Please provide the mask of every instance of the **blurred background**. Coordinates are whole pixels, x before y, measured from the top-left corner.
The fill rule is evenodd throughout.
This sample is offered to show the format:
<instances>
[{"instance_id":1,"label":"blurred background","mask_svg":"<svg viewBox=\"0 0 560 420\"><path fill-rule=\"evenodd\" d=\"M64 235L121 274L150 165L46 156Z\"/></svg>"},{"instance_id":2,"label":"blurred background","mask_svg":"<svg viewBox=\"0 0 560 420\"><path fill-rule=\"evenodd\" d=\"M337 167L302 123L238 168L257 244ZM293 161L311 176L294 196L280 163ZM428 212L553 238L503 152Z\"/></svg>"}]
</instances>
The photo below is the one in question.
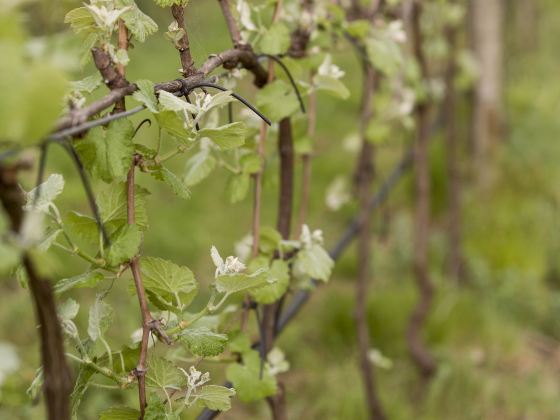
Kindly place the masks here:
<instances>
[{"instance_id":1,"label":"blurred background","mask_svg":"<svg viewBox=\"0 0 560 420\"><path fill-rule=\"evenodd\" d=\"M413 205L413 179L409 172L373 218L372 280L368 300L368 315L380 396L389 419L560 419L560 263L559 259L560 151L560 93L558 41L560 37L560 3L556 0L503 0L500 33L502 59L497 76L499 132L482 167L477 164L473 121L474 86L460 93L459 106L460 173L463 181L461 227L462 280L458 281L449 275L446 153L442 120L436 117L430 142L431 198L430 272L437 293L425 332L426 340L440 367L429 385L423 384L409 358L405 338L408 319L417 298L412 269ZM338 261L331 281L315 291L310 301L278 341L292 367L283 376L290 419L366 419L361 379L357 361L356 333L353 316L357 256L353 245ZM251 200L231 205L226 192L228 177L214 175L192 189L191 201L177 200L168 189L155 184L148 205L151 228L145 238L144 254L165 257L190 267L202 283L209 281L214 269L208 251L213 244L228 255L235 252L233 245L250 232ZM346 102L321 94L318 98L318 120L308 225L323 229L327 249L334 244L357 210L353 199L335 211L326 204L334 181L342 178L350 187L357 151L356 141L361 84L361 66L354 53L342 43L333 60L347 73L343 80L353 94ZM29 295L13 278L0 282L0 419L43 419L43 404L31 401L25 392L39 363L38 343ZM76 80L94 72L91 67L80 68L75 57L79 46L62 22L65 13L81 4L76 1L53 0L29 5L29 29L37 38L36 49L65 67ZM217 1L192 0L186 18L196 63L201 63L211 53L227 49L230 43ZM173 80L180 65L176 51L158 34L131 51L127 79ZM124 284L116 283L110 297L118 317L107 338L116 342L138 326L139 319L135 299ZM82 188L66 155L53 149L47 173L64 173L67 183L58 207L88 213ZM414 139L406 131L377 145L375 184L379 185ZM136 402L136 390L121 392L100 389L85 395L80 418L93 420L102 407ZM263 224L274 225L276 209L276 161L270 161L266 181ZM221 416L225 419L269 418L266 403L242 404L235 400L233 409ZM57 279L75 275L85 267L61 254L50 262ZM136 3L157 22L162 33L172 19L151 1L141 0ZM483 2L478 2L481 12L471 14L484 29L493 22ZM149 144L157 134L156 126L141 129L138 139ZM84 306L95 297L88 290L75 293ZM242 93L250 99L255 92L247 82ZM87 313L83 310L77 323L87 326ZM180 159L173 163L180 172L185 164ZM30 189L34 177L29 174L25 188ZM145 118L137 114L135 123ZM218 369L213 379L221 378Z\"/></svg>"}]
</instances>

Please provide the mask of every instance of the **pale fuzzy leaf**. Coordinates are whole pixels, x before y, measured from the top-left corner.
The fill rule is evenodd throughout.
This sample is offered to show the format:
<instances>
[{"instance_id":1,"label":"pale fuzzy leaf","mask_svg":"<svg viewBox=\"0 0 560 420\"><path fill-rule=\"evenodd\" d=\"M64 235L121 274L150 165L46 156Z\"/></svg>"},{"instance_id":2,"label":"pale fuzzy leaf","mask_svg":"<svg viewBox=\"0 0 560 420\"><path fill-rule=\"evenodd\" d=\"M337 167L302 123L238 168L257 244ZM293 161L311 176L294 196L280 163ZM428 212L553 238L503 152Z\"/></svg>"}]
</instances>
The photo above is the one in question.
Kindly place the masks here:
<instances>
[{"instance_id":1,"label":"pale fuzzy leaf","mask_svg":"<svg viewBox=\"0 0 560 420\"><path fill-rule=\"evenodd\" d=\"M94 341L102 337L109 327L113 319L114 312L111 306L102 300L102 295L97 295L95 302L91 307L90 306L88 328L88 336Z\"/></svg>"},{"instance_id":2,"label":"pale fuzzy leaf","mask_svg":"<svg viewBox=\"0 0 560 420\"><path fill-rule=\"evenodd\" d=\"M95 287L100 281L104 280L104 276L99 272L94 271L92 272L87 272L83 274L76 276L68 278L62 279L54 285L54 292L57 294L61 294L67 291L77 288L86 288Z\"/></svg>"},{"instance_id":3,"label":"pale fuzzy leaf","mask_svg":"<svg viewBox=\"0 0 560 420\"><path fill-rule=\"evenodd\" d=\"M216 290L220 293L226 293L230 294L253 289L269 284L266 270L260 270L251 274L245 274L241 273L237 274L229 274L218 276L215 281Z\"/></svg>"},{"instance_id":4,"label":"pale fuzzy leaf","mask_svg":"<svg viewBox=\"0 0 560 420\"><path fill-rule=\"evenodd\" d=\"M323 247L317 244L313 244L308 248L304 248L297 253L296 259L294 265L294 271L298 273L302 273L318 280L328 281L335 263L324 249Z\"/></svg>"},{"instance_id":5,"label":"pale fuzzy leaf","mask_svg":"<svg viewBox=\"0 0 560 420\"><path fill-rule=\"evenodd\" d=\"M216 159L212 156L208 150L202 150L194 155L187 161L186 168L186 173L183 178L186 186L192 186L197 184L208 176L216 166Z\"/></svg>"},{"instance_id":6,"label":"pale fuzzy leaf","mask_svg":"<svg viewBox=\"0 0 560 420\"><path fill-rule=\"evenodd\" d=\"M47 212L55 199L62 193L65 183L63 176L59 174L51 174L48 179L39 186L26 193L26 203L23 210L29 211L33 209L42 212ZM37 191L39 191L39 195L36 199Z\"/></svg>"},{"instance_id":7,"label":"pale fuzzy leaf","mask_svg":"<svg viewBox=\"0 0 560 420\"><path fill-rule=\"evenodd\" d=\"M79 304L74 300L70 298L63 303L58 306L57 311L59 317L64 320L73 320L77 316L79 309Z\"/></svg>"},{"instance_id":8,"label":"pale fuzzy leaf","mask_svg":"<svg viewBox=\"0 0 560 420\"><path fill-rule=\"evenodd\" d=\"M242 146L245 142L246 125L242 122L233 122L235 123L228 124L215 128L203 128L197 132L197 137L202 138L207 137L222 150L230 150Z\"/></svg>"},{"instance_id":9,"label":"pale fuzzy leaf","mask_svg":"<svg viewBox=\"0 0 560 420\"><path fill-rule=\"evenodd\" d=\"M171 111L176 112L185 112L185 111L196 114L197 110L195 106L166 91L159 91L158 94L160 104L163 110Z\"/></svg>"},{"instance_id":10,"label":"pale fuzzy leaf","mask_svg":"<svg viewBox=\"0 0 560 420\"><path fill-rule=\"evenodd\" d=\"M334 77L326 75L322 75L316 74L313 79L314 86L319 90L321 90L341 99L348 99L350 95L350 92L346 86L338 79Z\"/></svg>"},{"instance_id":11,"label":"pale fuzzy leaf","mask_svg":"<svg viewBox=\"0 0 560 420\"><path fill-rule=\"evenodd\" d=\"M140 10L140 9L133 0L119 0L120 6L127 6L131 8L121 16L127 28L138 41L143 43L146 39L147 36L157 32L158 26L154 20Z\"/></svg>"},{"instance_id":12,"label":"pale fuzzy leaf","mask_svg":"<svg viewBox=\"0 0 560 420\"><path fill-rule=\"evenodd\" d=\"M212 260L216 268L220 268L224 266L224 261L222 257L220 256L219 252L215 246L212 246L210 252Z\"/></svg>"}]
</instances>

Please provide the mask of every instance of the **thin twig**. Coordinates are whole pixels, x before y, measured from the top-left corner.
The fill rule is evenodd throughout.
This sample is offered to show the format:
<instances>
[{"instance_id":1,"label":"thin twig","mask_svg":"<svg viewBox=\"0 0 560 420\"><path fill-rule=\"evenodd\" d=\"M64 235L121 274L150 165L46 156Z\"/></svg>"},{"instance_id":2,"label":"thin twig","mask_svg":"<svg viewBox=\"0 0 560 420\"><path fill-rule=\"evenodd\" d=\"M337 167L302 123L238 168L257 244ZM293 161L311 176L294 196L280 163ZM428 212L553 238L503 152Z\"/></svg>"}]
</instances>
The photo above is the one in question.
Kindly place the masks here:
<instances>
[{"instance_id":1,"label":"thin twig","mask_svg":"<svg viewBox=\"0 0 560 420\"><path fill-rule=\"evenodd\" d=\"M172 14L179 28L183 30L183 35L177 43L176 47L178 50L182 67L181 72L185 78L197 72L196 70L193 59L191 54L189 41L184 17L185 7L179 4L173 4L171 7Z\"/></svg>"},{"instance_id":2,"label":"thin twig","mask_svg":"<svg viewBox=\"0 0 560 420\"><path fill-rule=\"evenodd\" d=\"M245 45L242 42L241 34L239 29L231 12L231 6L228 0L218 0L222 9L222 13L223 13L233 45L237 48Z\"/></svg>"}]
</instances>

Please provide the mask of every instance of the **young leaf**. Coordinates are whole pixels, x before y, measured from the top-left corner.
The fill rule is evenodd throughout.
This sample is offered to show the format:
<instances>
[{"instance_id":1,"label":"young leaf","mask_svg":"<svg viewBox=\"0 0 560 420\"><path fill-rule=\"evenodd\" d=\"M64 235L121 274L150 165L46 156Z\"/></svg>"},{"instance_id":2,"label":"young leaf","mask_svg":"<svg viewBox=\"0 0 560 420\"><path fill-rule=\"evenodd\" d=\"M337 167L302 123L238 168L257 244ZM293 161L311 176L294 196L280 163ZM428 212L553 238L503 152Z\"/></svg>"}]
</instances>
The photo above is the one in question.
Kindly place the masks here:
<instances>
[{"instance_id":1,"label":"young leaf","mask_svg":"<svg viewBox=\"0 0 560 420\"><path fill-rule=\"evenodd\" d=\"M222 353L227 342L227 336L223 334L219 334L212 331L206 327L198 327L200 328L186 329L181 335L181 341L192 354L205 357L210 356L216 356Z\"/></svg>"},{"instance_id":2,"label":"young leaf","mask_svg":"<svg viewBox=\"0 0 560 420\"><path fill-rule=\"evenodd\" d=\"M184 143L190 140L192 134L191 130L186 127L183 117L177 113L173 111L160 111L159 113L155 114L155 116L161 129L168 133L173 138L179 142Z\"/></svg>"},{"instance_id":3,"label":"young leaf","mask_svg":"<svg viewBox=\"0 0 560 420\"><path fill-rule=\"evenodd\" d=\"M228 411L231 407L231 397L235 395L235 390L223 386L211 385L202 386L197 396L197 400L209 409L219 411Z\"/></svg>"},{"instance_id":4,"label":"young leaf","mask_svg":"<svg viewBox=\"0 0 560 420\"><path fill-rule=\"evenodd\" d=\"M294 266L294 271L297 272L303 273L317 280L328 281L334 264L334 262L324 248L318 244L313 244L308 248L302 249L297 254Z\"/></svg>"},{"instance_id":5,"label":"young leaf","mask_svg":"<svg viewBox=\"0 0 560 420\"><path fill-rule=\"evenodd\" d=\"M242 146L245 142L245 136L246 128L244 122L235 122L216 128L204 128L197 132L197 137L202 138L207 137L222 150L230 150Z\"/></svg>"},{"instance_id":6,"label":"young leaf","mask_svg":"<svg viewBox=\"0 0 560 420\"><path fill-rule=\"evenodd\" d=\"M152 82L148 80L139 80L135 83L139 90L133 93L133 98L145 105L147 109L153 113L158 113L157 99L154 92L154 86Z\"/></svg>"},{"instance_id":7,"label":"young leaf","mask_svg":"<svg viewBox=\"0 0 560 420\"><path fill-rule=\"evenodd\" d=\"M282 260L274 260L271 265L267 273L267 280L268 284L256 289L249 291L254 300L259 303L268 304L273 303L285 294L289 286L290 278L288 264Z\"/></svg>"},{"instance_id":8,"label":"young leaf","mask_svg":"<svg viewBox=\"0 0 560 420\"><path fill-rule=\"evenodd\" d=\"M270 374L266 365L261 379L260 370L261 361L257 351L252 350L243 355L243 364L233 364L228 367L226 373L227 379L232 382L240 400L245 402L261 400L268 396L273 395L277 392L277 385L275 377Z\"/></svg>"},{"instance_id":9,"label":"young leaf","mask_svg":"<svg viewBox=\"0 0 560 420\"><path fill-rule=\"evenodd\" d=\"M77 316L79 309L79 304L75 300L71 299L67 299L64 303L60 304L57 309L58 316L63 320L73 320Z\"/></svg>"},{"instance_id":10,"label":"young leaf","mask_svg":"<svg viewBox=\"0 0 560 420\"><path fill-rule=\"evenodd\" d=\"M207 177L212 171L215 168L216 162L215 158L210 154L209 150L203 149L188 160L186 166L186 173L183 178L185 185L190 187L197 184Z\"/></svg>"},{"instance_id":11,"label":"young leaf","mask_svg":"<svg viewBox=\"0 0 560 420\"><path fill-rule=\"evenodd\" d=\"M104 223L117 227L127 223L127 187L125 183L119 183L99 194L98 199L98 204L101 217ZM150 193L145 189L137 185L135 187L135 202L136 224L140 230L145 230L148 226L148 222L145 201L145 197Z\"/></svg>"},{"instance_id":12,"label":"young leaf","mask_svg":"<svg viewBox=\"0 0 560 420\"><path fill-rule=\"evenodd\" d=\"M278 79L267 85L257 93L257 104L261 112L271 120L277 122L284 118L293 114L299 109L299 103L297 97L294 92L292 87L283 81Z\"/></svg>"},{"instance_id":13,"label":"young leaf","mask_svg":"<svg viewBox=\"0 0 560 420\"><path fill-rule=\"evenodd\" d=\"M134 130L132 123L126 119L120 119L111 123L107 129L100 127L96 127L89 131L85 139L76 142L76 149L89 172L95 177L98 177L108 183L125 176L130 167L134 148L132 141Z\"/></svg>"},{"instance_id":14,"label":"young leaf","mask_svg":"<svg viewBox=\"0 0 560 420\"><path fill-rule=\"evenodd\" d=\"M157 32L158 27L154 20L142 12L133 0L119 0L118 2L120 7L129 7L130 9L123 14L122 18L125 23L127 28L138 41L143 43L147 36Z\"/></svg>"},{"instance_id":15,"label":"young leaf","mask_svg":"<svg viewBox=\"0 0 560 420\"><path fill-rule=\"evenodd\" d=\"M290 31L284 23L277 22L268 29L261 39L259 45L261 50L264 54L279 55L287 51L290 45Z\"/></svg>"},{"instance_id":16,"label":"young leaf","mask_svg":"<svg viewBox=\"0 0 560 420\"><path fill-rule=\"evenodd\" d=\"M80 7L74 9L70 11L66 14L64 19L64 23L70 24L71 28L77 33L86 32L90 32L95 30L95 21L93 17L89 11L86 7Z\"/></svg>"},{"instance_id":17,"label":"young leaf","mask_svg":"<svg viewBox=\"0 0 560 420\"><path fill-rule=\"evenodd\" d=\"M76 288L86 288L95 287L98 283L104 279L104 277L101 273L96 271L92 271L76 276L59 280L54 286L54 292L57 294L61 294L69 290Z\"/></svg>"},{"instance_id":18,"label":"young leaf","mask_svg":"<svg viewBox=\"0 0 560 420\"><path fill-rule=\"evenodd\" d=\"M72 234L76 235L91 244L97 244L99 240L99 229L97 224L93 218L73 211L72 211L67 214L65 222L65 226L69 229Z\"/></svg>"},{"instance_id":19,"label":"young leaf","mask_svg":"<svg viewBox=\"0 0 560 420\"><path fill-rule=\"evenodd\" d=\"M184 112L197 113L197 108L193 105L166 91L161 90L158 94L160 104L163 110L167 111L180 112Z\"/></svg>"},{"instance_id":20,"label":"young leaf","mask_svg":"<svg viewBox=\"0 0 560 420\"><path fill-rule=\"evenodd\" d=\"M39 186L32 189L31 191L26 193L26 203L23 209L27 211L35 210L43 212L47 212L55 199L62 193L65 184L63 176L59 174L51 174L48 179ZM38 188L40 193L38 197L36 198Z\"/></svg>"},{"instance_id":21,"label":"young leaf","mask_svg":"<svg viewBox=\"0 0 560 420\"><path fill-rule=\"evenodd\" d=\"M231 177L228 186L228 190L231 204L233 204L243 200L246 196L249 190L250 182L250 176L244 172L240 174L236 174Z\"/></svg>"},{"instance_id":22,"label":"young leaf","mask_svg":"<svg viewBox=\"0 0 560 420\"><path fill-rule=\"evenodd\" d=\"M78 409L80 405L84 395L87 390L89 383L95 372L91 367L84 364L81 364L79 368L78 375L75 382L73 391L70 396L70 404L72 420L78 420Z\"/></svg>"},{"instance_id":23,"label":"young leaf","mask_svg":"<svg viewBox=\"0 0 560 420\"><path fill-rule=\"evenodd\" d=\"M115 234L111 235L111 244L107 250L106 259L107 263L111 266L116 266L129 260L137 254L141 241L141 233L136 225L125 224L121 228L117 230Z\"/></svg>"},{"instance_id":24,"label":"young leaf","mask_svg":"<svg viewBox=\"0 0 560 420\"><path fill-rule=\"evenodd\" d=\"M180 266L164 259L152 257L144 257L141 262L141 269L145 288L150 291L168 301L177 301L177 306L181 305L185 306L191 303L197 292L198 286L193 274L191 270L184 266Z\"/></svg>"},{"instance_id":25,"label":"young leaf","mask_svg":"<svg viewBox=\"0 0 560 420\"><path fill-rule=\"evenodd\" d=\"M148 371L146 375L146 387L161 389L165 391L167 388L176 389L180 389L185 382L185 378L177 367L169 360L159 357L152 357L149 362Z\"/></svg>"},{"instance_id":26,"label":"young leaf","mask_svg":"<svg viewBox=\"0 0 560 420\"><path fill-rule=\"evenodd\" d=\"M322 75L318 74L313 77L313 82L317 89L324 91L334 96L344 100L349 98L350 93L347 87L338 79L334 77L327 75Z\"/></svg>"},{"instance_id":27,"label":"young leaf","mask_svg":"<svg viewBox=\"0 0 560 420\"><path fill-rule=\"evenodd\" d=\"M95 302L90 308L88 327L88 336L94 341L102 337L109 327L113 319L114 312L111 306L102 300L102 295L97 295Z\"/></svg>"},{"instance_id":28,"label":"young leaf","mask_svg":"<svg viewBox=\"0 0 560 420\"><path fill-rule=\"evenodd\" d=\"M229 274L218 276L215 281L216 290L220 293L226 293L230 294L253 289L269 284L266 271L264 270L259 270L252 274L246 274L242 273L236 274Z\"/></svg>"},{"instance_id":29,"label":"young leaf","mask_svg":"<svg viewBox=\"0 0 560 420\"><path fill-rule=\"evenodd\" d=\"M137 420L140 416L140 412L135 409L127 407L114 407L106 410L100 413L99 420Z\"/></svg>"},{"instance_id":30,"label":"young leaf","mask_svg":"<svg viewBox=\"0 0 560 420\"><path fill-rule=\"evenodd\" d=\"M152 174L155 178L160 180L166 183L172 190L174 194L183 199L188 200L190 197L190 191L187 187L187 185L172 172L162 165L157 172L152 172Z\"/></svg>"}]
</instances>

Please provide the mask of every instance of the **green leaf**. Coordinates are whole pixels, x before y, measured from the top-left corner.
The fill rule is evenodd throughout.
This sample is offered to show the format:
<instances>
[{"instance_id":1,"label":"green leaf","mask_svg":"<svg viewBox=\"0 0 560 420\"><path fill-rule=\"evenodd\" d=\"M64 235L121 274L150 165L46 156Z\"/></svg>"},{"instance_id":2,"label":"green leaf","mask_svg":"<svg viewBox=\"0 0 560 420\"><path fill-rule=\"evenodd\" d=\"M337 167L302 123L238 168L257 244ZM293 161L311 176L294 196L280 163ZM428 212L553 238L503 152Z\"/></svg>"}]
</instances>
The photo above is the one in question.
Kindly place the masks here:
<instances>
[{"instance_id":1,"label":"green leaf","mask_svg":"<svg viewBox=\"0 0 560 420\"><path fill-rule=\"evenodd\" d=\"M138 88L137 91L133 93L133 98L145 105L147 109L153 113L158 113L158 104L157 99L154 92L154 85L152 81L146 80L139 80L135 83Z\"/></svg>"},{"instance_id":2,"label":"green leaf","mask_svg":"<svg viewBox=\"0 0 560 420\"><path fill-rule=\"evenodd\" d=\"M89 383L95 372L92 368L84 364L80 364L78 375L75 382L73 390L70 396L70 403L72 420L78 420L78 409L80 405L84 395L88 388Z\"/></svg>"},{"instance_id":3,"label":"green leaf","mask_svg":"<svg viewBox=\"0 0 560 420\"><path fill-rule=\"evenodd\" d=\"M126 183L119 183L104 191L98 197L98 203L99 209L103 222L117 228L127 223L127 187ZM145 203L145 197L150 193L145 189L137 185L135 187L135 202L136 224L140 230L145 230L148 226L148 221Z\"/></svg>"},{"instance_id":4,"label":"green leaf","mask_svg":"<svg viewBox=\"0 0 560 420\"><path fill-rule=\"evenodd\" d=\"M235 123L228 124L215 128L204 128L198 131L197 134L198 138L202 138L207 137L222 150L230 150L242 146L245 142L246 125L242 122L233 122Z\"/></svg>"},{"instance_id":5,"label":"green leaf","mask_svg":"<svg viewBox=\"0 0 560 420\"><path fill-rule=\"evenodd\" d=\"M259 303L270 304L274 302L284 295L289 287L290 279L288 264L282 260L274 260L271 265L267 273L267 284L262 287L252 290L250 293L254 300Z\"/></svg>"},{"instance_id":6,"label":"green leaf","mask_svg":"<svg viewBox=\"0 0 560 420\"><path fill-rule=\"evenodd\" d=\"M259 270L254 273L250 274L238 273L240 274L228 274L219 276L215 279L215 283L216 290L220 293L226 293L230 294L245 291L264 286L268 284L267 273L265 270Z\"/></svg>"},{"instance_id":7,"label":"green leaf","mask_svg":"<svg viewBox=\"0 0 560 420\"><path fill-rule=\"evenodd\" d=\"M162 90L158 92L159 103L164 111L183 112L188 111L186 112L196 113L197 111L195 106L181 99L173 94Z\"/></svg>"},{"instance_id":8,"label":"green leaf","mask_svg":"<svg viewBox=\"0 0 560 420\"><path fill-rule=\"evenodd\" d=\"M69 230L72 234L76 235L91 244L97 244L99 240L99 232L98 227L94 219L88 216L83 215L79 213L72 211L67 214L66 218L65 225Z\"/></svg>"},{"instance_id":9,"label":"green leaf","mask_svg":"<svg viewBox=\"0 0 560 420\"><path fill-rule=\"evenodd\" d=\"M259 45L263 54L279 55L287 51L290 45L290 32L287 26L279 22L272 25L266 32L261 39Z\"/></svg>"},{"instance_id":10,"label":"green leaf","mask_svg":"<svg viewBox=\"0 0 560 420\"><path fill-rule=\"evenodd\" d=\"M146 409L144 420L180 420L179 415L173 412L168 411L166 403L156 394L152 393L148 399L148 405Z\"/></svg>"},{"instance_id":11,"label":"green leaf","mask_svg":"<svg viewBox=\"0 0 560 420\"><path fill-rule=\"evenodd\" d=\"M184 143L190 140L192 135L192 132L185 124L183 117L173 111L161 111L157 114L155 116L161 129L168 133L172 137L179 142Z\"/></svg>"},{"instance_id":12,"label":"green leaf","mask_svg":"<svg viewBox=\"0 0 560 420\"><path fill-rule=\"evenodd\" d=\"M132 123L126 119L120 119L111 123L108 128L96 127L89 131L85 139L76 142L76 149L80 156L85 166L92 175L99 178L108 183L124 177L130 168L134 151L134 147L132 141L134 130Z\"/></svg>"},{"instance_id":13,"label":"green leaf","mask_svg":"<svg viewBox=\"0 0 560 420\"><path fill-rule=\"evenodd\" d=\"M118 0L119 6L124 7L128 6L131 9L122 15L122 18L125 23L127 28L138 41L143 43L147 36L157 32L158 27L155 21L147 15L142 12L133 0Z\"/></svg>"},{"instance_id":14,"label":"green leaf","mask_svg":"<svg viewBox=\"0 0 560 420\"><path fill-rule=\"evenodd\" d=\"M66 89L66 81L60 72L56 69L44 64L34 64L26 74L24 87L20 94L25 98L33 97L33 100L25 100L24 115L18 120L24 122L21 139L29 144L33 143L41 139L51 131L59 115L62 108L62 103ZM37 92L42 92L38 96Z\"/></svg>"},{"instance_id":15,"label":"green leaf","mask_svg":"<svg viewBox=\"0 0 560 420\"><path fill-rule=\"evenodd\" d=\"M216 159L211 155L209 150L203 149L188 160L186 166L186 173L183 178L184 182L186 186L192 186L197 184L203 180L212 172L216 165Z\"/></svg>"},{"instance_id":16,"label":"green leaf","mask_svg":"<svg viewBox=\"0 0 560 420\"><path fill-rule=\"evenodd\" d=\"M61 294L67 291L77 288L91 288L96 286L100 281L104 280L104 276L100 272L92 271L76 276L59 280L54 286L54 292L57 294Z\"/></svg>"},{"instance_id":17,"label":"green leaf","mask_svg":"<svg viewBox=\"0 0 560 420\"><path fill-rule=\"evenodd\" d=\"M329 255L324 249L323 247L317 244L312 244L311 247L300 250L297 254L294 265L294 271L296 272L303 273L317 280L328 281L331 274L334 262Z\"/></svg>"},{"instance_id":18,"label":"green leaf","mask_svg":"<svg viewBox=\"0 0 560 420\"><path fill-rule=\"evenodd\" d=\"M164 259L152 257L146 257L141 259L141 270L145 288L155 294L168 301L175 301L178 307L189 305L197 294L198 285L191 270L184 266L180 266Z\"/></svg>"},{"instance_id":19,"label":"green leaf","mask_svg":"<svg viewBox=\"0 0 560 420\"><path fill-rule=\"evenodd\" d=\"M95 341L104 335L104 334L108 329L113 319L114 312L111 306L102 299L102 295L97 295L95 302L90 308L89 315L88 330L88 334L91 339Z\"/></svg>"},{"instance_id":20,"label":"green leaf","mask_svg":"<svg viewBox=\"0 0 560 420\"><path fill-rule=\"evenodd\" d=\"M188 0L154 0L156 4L157 4L162 7L169 7L175 4L181 4L186 5L187 2L188 4Z\"/></svg>"},{"instance_id":21,"label":"green leaf","mask_svg":"<svg viewBox=\"0 0 560 420\"><path fill-rule=\"evenodd\" d=\"M34 188L29 192L26 193L26 203L24 207L25 211L35 210L47 213L54 201L62 192L65 184L63 176L59 174L51 174L48 179L39 186ZM37 192L39 189L39 196L35 199Z\"/></svg>"},{"instance_id":22,"label":"green leaf","mask_svg":"<svg viewBox=\"0 0 560 420\"><path fill-rule=\"evenodd\" d=\"M271 120L277 122L284 118L293 114L299 109L299 103L297 97L294 92L292 87L283 81L278 79L267 85L257 93L257 104L261 112Z\"/></svg>"},{"instance_id":23,"label":"green leaf","mask_svg":"<svg viewBox=\"0 0 560 420\"><path fill-rule=\"evenodd\" d=\"M127 407L114 407L108 409L104 411L100 414L99 420L137 420L140 416L140 412L135 409Z\"/></svg>"},{"instance_id":24,"label":"green leaf","mask_svg":"<svg viewBox=\"0 0 560 420\"><path fill-rule=\"evenodd\" d=\"M398 45L388 37L378 38L371 37L367 39L366 48L367 56L373 65L387 76L391 76L397 73L403 66L403 58Z\"/></svg>"},{"instance_id":25,"label":"green leaf","mask_svg":"<svg viewBox=\"0 0 560 420\"><path fill-rule=\"evenodd\" d=\"M111 243L106 254L106 261L111 266L117 266L120 264L128 261L138 253L141 241L141 233L136 225L130 225L126 224L116 231L115 235L111 235Z\"/></svg>"},{"instance_id":26,"label":"green leaf","mask_svg":"<svg viewBox=\"0 0 560 420\"><path fill-rule=\"evenodd\" d=\"M363 40L368 34L372 25L369 20L363 19L359 19L348 23L347 30L348 34L353 37L358 39Z\"/></svg>"},{"instance_id":27,"label":"green leaf","mask_svg":"<svg viewBox=\"0 0 560 420\"><path fill-rule=\"evenodd\" d=\"M20 253L19 249L15 247L0 241L0 275L8 274L13 268L19 264L20 260Z\"/></svg>"},{"instance_id":28,"label":"green leaf","mask_svg":"<svg viewBox=\"0 0 560 420\"><path fill-rule=\"evenodd\" d=\"M253 350L243 355L243 365L239 364L233 364L228 367L226 373L227 379L231 381L241 401L246 402L261 400L268 396L276 394L277 390L277 385L275 377L270 374L266 365L261 379L260 374L260 367L261 361L257 351Z\"/></svg>"},{"instance_id":29,"label":"green leaf","mask_svg":"<svg viewBox=\"0 0 560 420\"><path fill-rule=\"evenodd\" d=\"M326 75L322 75L316 74L313 79L314 84L318 90L321 90L341 99L348 99L350 95L350 92L346 86L338 79L334 77Z\"/></svg>"},{"instance_id":30,"label":"green leaf","mask_svg":"<svg viewBox=\"0 0 560 420\"><path fill-rule=\"evenodd\" d=\"M185 382L185 378L177 367L169 360L159 357L152 357L149 362L148 369L146 376L146 386L153 388L158 388L164 390L168 388L176 389L180 389Z\"/></svg>"},{"instance_id":31,"label":"green leaf","mask_svg":"<svg viewBox=\"0 0 560 420\"><path fill-rule=\"evenodd\" d=\"M378 144L382 143L388 139L390 135L391 131L390 125L386 122L374 118L369 121L366 131L366 137L368 141L374 144Z\"/></svg>"},{"instance_id":32,"label":"green leaf","mask_svg":"<svg viewBox=\"0 0 560 420\"><path fill-rule=\"evenodd\" d=\"M64 320L73 320L77 316L79 309L79 304L75 300L71 299L67 299L66 301L58 306L57 311L59 317Z\"/></svg>"},{"instance_id":33,"label":"green leaf","mask_svg":"<svg viewBox=\"0 0 560 420\"><path fill-rule=\"evenodd\" d=\"M200 328L188 329L181 334L181 341L190 352L195 355L207 357L208 356L216 356L222 353L227 342L227 336L223 334L219 334L212 331L206 327L198 327Z\"/></svg>"},{"instance_id":34,"label":"green leaf","mask_svg":"<svg viewBox=\"0 0 560 420\"><path fill-rule=\"evenodd\" d=\"M73 92L87 93L91 93L99 87L102 81L102 76L98 73L94 74L86 77L78 81L70 82L70 87Z\"/></svg>"},{"instance_id":35,"label":"green leaf","mask_svg":"<svg viewBox=\"0 0 560 420\"><path fill-rule=\"evenodd\" d=\"M201 387L196 399L209 409L219 411L228 411L231 407L231 397L235 395L235 390L223 386L211 385L206 385Z\"/></svg>"},{"instance_id":36,"label":"green leaf","mask_svg":"<svg viewBox=\"0 0 560 420\"><path fill-rule=\"evenodd\" d=\"M261 169L261 160L259 156L255 153L249 153L244 155L240 159L240 163L243 173L249 174L249 175L258 173Z\"/></svg>"},{"instance_id":37,"label":"green leaf","mask_svg":"<svg viewBox=\"0 0 560 420\"><path fill-rule=\"evenodd\" d=\"M231 204L236 203L242 201L246 197L249 190L250 182L250 176L246 173L240 173L232 176L228 185L228 190Z\"/></svg>"},{"instance_id":38,"label":"green leaf","mask_svg":"<svg viewBox=\"0 0 560 420\"><path fill-rule=\"evenodd\" d=\"M71 28L77 33L94 31L96 27L95 21L93 17L89 11L86 7L81 7L73 9L66 14L64 19L64 23L70 24Z\"/></svg>"},{"instance_id":39,"label":"green leaf","mask_svg":"<svg viewBox=\"0 0 560 420\"><path fill-rule=\"evenodd\" d=\"M190 191L185 183L172 172L162 165L157 172L152 172L153 176L162 181L166 183L172 190L174 194L183 199L188 200L190 197Z\"/></svg>"},{"instance_id":40,"label":"green leaf","mask_svg":"<svg viewBox=\"0 0 560 420\"><path fill-rule=\"evenodd\" d=\"M280 243L282 239L281 235L275 228L268 226L262 226L260 230L259 241L259 248L260 252L266 255L270 255L279 249Z\"/></svg>"}]
</instances>

